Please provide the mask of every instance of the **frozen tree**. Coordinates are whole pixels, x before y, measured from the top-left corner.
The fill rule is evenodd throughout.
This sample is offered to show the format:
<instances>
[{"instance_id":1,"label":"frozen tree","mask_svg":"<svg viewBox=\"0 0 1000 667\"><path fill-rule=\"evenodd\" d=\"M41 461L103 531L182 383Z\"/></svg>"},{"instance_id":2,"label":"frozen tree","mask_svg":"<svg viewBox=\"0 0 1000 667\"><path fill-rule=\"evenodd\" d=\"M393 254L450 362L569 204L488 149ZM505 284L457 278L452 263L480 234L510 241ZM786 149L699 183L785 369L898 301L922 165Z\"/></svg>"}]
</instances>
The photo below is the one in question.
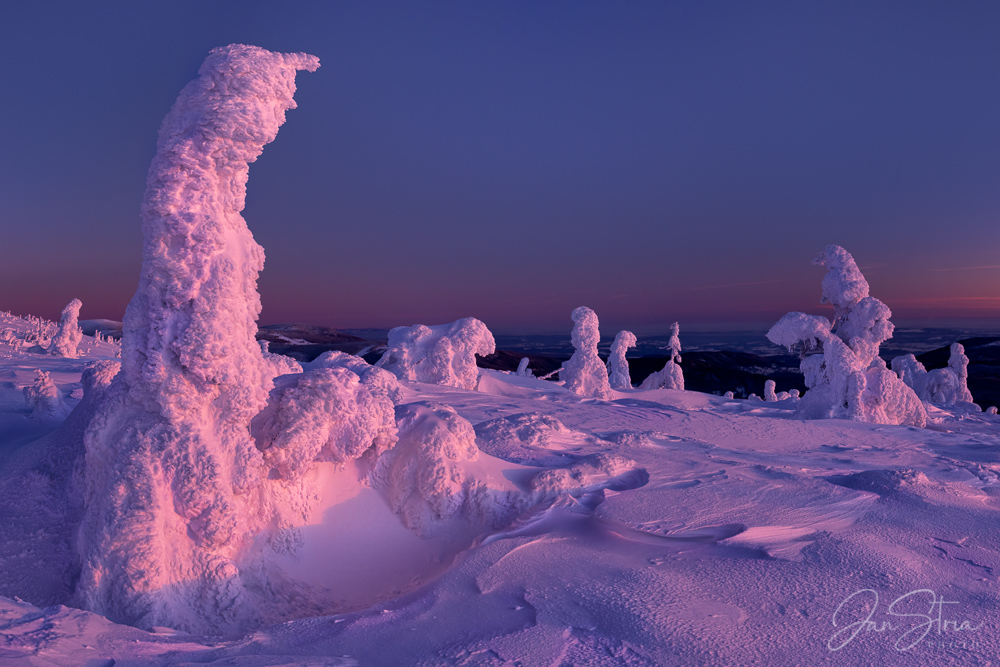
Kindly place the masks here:
<instances>
[{"instance_id":1,"label":"frozen tree","mask_svg":"<svg viewBox=\"0 0 1000 667\"><path fill-rule=\"evenodd\" d=\"M775 392L776 385L775 381L770 379L765 382L765 401L770 402L776 402L778 398Z\"/></svg>"},{"instance_id":2,"label":"frozen tree","mask_svg":"<svg viewBox=\"0 0 1000 667\"><path fill-rule=\"evenodd\" d=\"M607 363L607 367L609 374L609 382L612 389L631 389L632 387L626 353L629 348L635 347L637 341L636 337L632 332L624 330L618 333L612 345Z\"/></svg>"},{"instance_id":3,"label":"frozen tree","mask_svg":"<svg viewBox=\"0 0 1000 667\"><path fill-rule=\"evenodd\" d=\"M267 499L265 459L250 433L251 419L266 406L277 368L265 360L255 337L260 301L255 284L265 256L239 213L244 208L249 165L275 137L293 103L296 71L318 68L314 55L273 53L253 46L233 45L213 50L163 121L141 208L144 242L140 282L124 318L121 371L99 397L85 434L85 511L79 539L82 568L77 591L81 604L116 621L215 632L241 631L257 617L237 562L256 532L277 522L269 509L280 505Z\"/></svg>"},{"instance_id":4,"label":"frozen tree","mask_svg":"<svg viewBox=\"0 0 1000 667\"><path fill-rule=\"evenodd\" d=\"M74 298L62 311L59 327L48 348L49 353L58 356L68 358L76 358L78 354L78 347L83 335L78 323L78 316L83 303L78 299Z\"/></svg>"},{"instance_id":5,"label":"frozen tree","mask_svg":"<svg viewBox=\"0 0 1000 667\"><path fill-rule=\"evenodd\" d=\"M465 389L475 389L478 377L475 355L486 356L495 352L494 338L483 322L470 316L449 324L434 326L417 325L410 327L396 327L389 332L388 348L375 365L392 373L401 380L457 387Z\"/></svg>"},{"instance_id":6,"label":"frozen tree","mask_svg":"<svg viewBox=\"0 0 1000 667\"><path fill-rule=\"evenodd\" d=\"M998 414L998 408L995 406L991 406L987 408L986 413L994 415Z\"/></svg>"},{"instance_id":7,"label":"frozen tree","mask_svg":"<svg viewBox=\"0 0 1000 667\"><path fill-rule=\"evenodd\" d=\"M850 254L840 246L831 245L813 262L828 269L822 281L822 302L833 305L835 318L832 324L827 318L795 312L787 314L766 334L772 342L800 352L802 359L800 366L809 390L798 404L797 415L801 418L842 418L884 424L907 424L922 426L926 425L926 412L916 393L884 364L878 354L880 345L892 335L891 312L885 304L869 295L869 286Z\"/></svg>"},{"instance_id":8,"label":"frozen tree","mask_svg":"<svg viewBox=\"0 0 1000 667\"><path fill-rule=\"evenodd\" d=\"M528 367L530 362L528 357L523 357L520 361L517 369L515 375L519 377L534 377L533 373Z\"/></svg>"},{"instance_id":9,"label":"frozen tree","mask_svg":"<svg viewBox=\"0 0 1000 667\"><path fill-rule=\"evenodd\" d=\"M892 369L918 396L921 400L947 406L962 404L978 409L967 386L969 361L964 352L964 345L956 342L951 347L948 367L929 371L911 354L895 357L892 361Z\"/></svg>"},{"instance_id":10,"label":"frozen tree","mask_svg":"<svg viewBox=\"0 0 1000 667\"><path fill-rule=\"evenodd\" d=\"M598 317L592 309L582 306L575 309L571 315L574 325L571 336L575 350L572 356L565 364L559 378L565 381L564 386L572 392L581 396L608 399L612 397L606 366L599 357L597 349L600 338Z\"/></svg>"},{"instance_id":11,"label":"frozen tree","mask_svg":"<svg viewBox=\"0 0 1000 667\"><path fill-rule=\"evenodd\" d=\"M670 358L662 370L651 374L641 383L641 389L647 390L662 388L684 390L684 379L682 370L680 366L681 360L681 346L679 338L679 325L676 321L671 327L671 333L667 347L670 354Z\"/></svg>"},{"instance_id":12,"label":"frozen tree","mask_svg":"<svg viewBox=\"0 0 1000 667\"><path fill-rule=\"evenodd\" d=\"M724 393L724 398L729 399L734 399L734 394L732 391L728 391Z\"/></svg>"},{"instance_id":13,"label":"frozen tree","mask_svg":"<svg viewBox=\"0 0 1000 667\"><path fill-rule=\"evenodd\" d=\"M43 421L64 417L67 412L60 393L48 372L36 368L34 384L22 388L25 400L31 410L30 415L32 419Z\"/></svg>"}]
</instances>

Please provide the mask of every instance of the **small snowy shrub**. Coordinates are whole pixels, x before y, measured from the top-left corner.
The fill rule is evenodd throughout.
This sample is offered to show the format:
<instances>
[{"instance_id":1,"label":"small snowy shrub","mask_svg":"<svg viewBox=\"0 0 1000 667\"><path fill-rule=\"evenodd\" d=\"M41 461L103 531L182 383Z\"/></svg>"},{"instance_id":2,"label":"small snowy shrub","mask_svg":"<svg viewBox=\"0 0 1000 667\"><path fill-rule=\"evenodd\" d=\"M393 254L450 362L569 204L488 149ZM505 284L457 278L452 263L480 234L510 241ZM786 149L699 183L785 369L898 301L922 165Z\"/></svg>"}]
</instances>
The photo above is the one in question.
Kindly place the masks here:
<instances>
[{"instance_id":1,"label":"small snowy shrub","mask_svg":"<svg viewBox=\"0 0 1000 667\"><path fill-rule=\"evenodd\" d=\"M396 327L389 332L388 348L375 365L392 373L401 380L457 387L465 389L475 389L478 377L475 355L484 356L495 353L495 341L485 324L477 319L468 317L449 324L434 326L417 325L410 327Z\"/></svg>"},{"instance_id":2,"label":"small snowy shrub","mask_svg":"<svg viewBox=\"0 0 1000 667\"><path fill-rule=\"evenodd\" d=\"M671 335L668 341L668 346L670 357L663 369L648 376L641 385L641 389L648 390L662 388L684 390L684 379L682 370L680 366L681 360L681 346L679 338L679 325L676 321L671 327Z\"/></svg>"},{"instance_id":3,"label":"small snowy shrub","mask_svg":"<svg viewBox=\"0 0 1000 667\"><path fill-rule=\"evenodd\" d=\"M27 404L31 410L30 414L31 418L42 421L61 418L67 414L60 392L52 380L50 374L41 370L35 370L36 378L34 384L23 388L23 393Z\"/></svg>"}]
</instances>

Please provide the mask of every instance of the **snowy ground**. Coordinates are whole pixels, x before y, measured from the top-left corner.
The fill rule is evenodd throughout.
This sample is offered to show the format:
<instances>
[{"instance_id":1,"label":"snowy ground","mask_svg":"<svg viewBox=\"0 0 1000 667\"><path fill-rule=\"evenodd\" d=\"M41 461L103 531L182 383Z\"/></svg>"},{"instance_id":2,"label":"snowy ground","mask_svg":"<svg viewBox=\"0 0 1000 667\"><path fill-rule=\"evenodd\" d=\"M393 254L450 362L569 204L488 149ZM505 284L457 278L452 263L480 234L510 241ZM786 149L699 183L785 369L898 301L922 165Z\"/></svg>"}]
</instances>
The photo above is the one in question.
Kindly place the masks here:
<instances>
[{"instance_id":1,"label":"snowy ground","mask_svg":"<svg viewBox=\"0 0 1000 667\"><path fill-rule=\"evenodd\" d=\"M448 405L477 426L477 443L483 453L472 473L514 489L539 468L587 470L587 455L614 454L636 462L625 475L594 473L594 491L534 506L502 530L481 536L451 532L423 538L406 529L377 492L360 482L355 468L316 467L324 494L296 549L278 563L291 585L330 591L324 608L237 638L192 636L166 628L145 632L73 607L73 586L80 570L74 551L77 516L67 502L66 450L58 448L78 427L72 420L32 420L21 389L34 381L34 369L48 370L71 408L80 398L80 374L88 361L115 358L117 345L84 337L81 359L59 359L29 345L0 342L0 665L613 665L886 664L989 665L997 663L1000 553L1000 417L933 410L928 429L838 421L792 421L788 403L762 404L673 390L615 392L613 401L581 399L553 383L484 370L477 391L406 383L406 402L427 401ZM0 328L24 333L38 324L0 315ZM524 414L537 415L504 423L492 420Z\"/></svg>"}]
</instances>

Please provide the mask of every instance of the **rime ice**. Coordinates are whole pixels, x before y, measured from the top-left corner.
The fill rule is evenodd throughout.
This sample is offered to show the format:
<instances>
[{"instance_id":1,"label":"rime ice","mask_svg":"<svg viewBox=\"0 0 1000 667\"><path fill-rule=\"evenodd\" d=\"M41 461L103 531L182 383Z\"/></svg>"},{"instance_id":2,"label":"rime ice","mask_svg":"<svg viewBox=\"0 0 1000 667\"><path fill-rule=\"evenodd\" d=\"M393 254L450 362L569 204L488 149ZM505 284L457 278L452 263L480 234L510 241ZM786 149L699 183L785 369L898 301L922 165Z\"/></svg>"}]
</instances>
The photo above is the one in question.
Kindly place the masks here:
<instances>
[{"instance_id":1,"label":"rime ice","mask_svg":"<svg viewBox=\"0 0 1000 667\"><path fill-rule=\"evenodd\" d=\"M670 357L662 370L651 374L641 383L641 388L645 390L657 389L661 388L683 390L684 386L683 372L680 366L681 358L681 346L679 338L679 323L675 322L671 327L671 334L667 345Z\"/></svg>"},{"instance_id":2,"label":"rime ice","mask_svg":"<svg viewBox=\"0 0 1000 667\"><path fill-rule=\"evenodd\" d=\"M599 357L597 347L600 339L599 328L599 321L595 312L588 307L582 306L575 309L571 315L574 325L572 332L572 341L575 351L560 373L560 377L565 381L565 388L581 396L608 399L612 396L606 367Z\"/></svg>"},{"instance_id":3,"label":"rime ice","mask_svg":"<svg viewBox=\"0 0 1000 667\"><path fill-rule=\"evenodd\" d=\"M78 316L83 303L78 299L74 298L62 311L58 331L52 340L48 349L49 353L58 356L68 358L77 358L78 347L83 335L78 323Z\"/></svg>"},{"instance_id":4,"label":"rime ice","mask_svg":"<svg viewBox=\"0 0 1000 667\"><path fill-rule=\"evenodd\" d=\"M396 327L389 332L388 348L375 365L396 375L400 380L452 386L467 389L475 389L478 376L475 355L486 356L495 352L494 338L483 322L470 316L449 324L434 326L417 325L410 327Z\"/></svg>"},{"instance_id":5,"label":"rime ice","mask_svg":"<svg viewBox=\"0 0 1000 667\"><path fill-rule=\"evenodd\" d=\"M626 355L627 350L635 346L637 341L636 337L632 332L624 330L618 333L612 345L607 363L607 367L609 375L609 383L612 389L631 389L632 387Z\"/></svg>"},{"instance_id":6,"label":"rime ice","mask_svg":"<svg viewBox=\"0 0 1000 667\"><path fill-rule=\"evenodd\" d=\"M275 137L293 103L297 70L315 71L319 64L314 55L273 53L253 46L233 45L213 50L163 121L142 204L144 247L139 286L124 316L122 371L98 399L84 437L86 449L85 514L80 535L82 570L77 592L84 605L113 619L137 624L234 631L253 621L254 615L236 560L247 539L267 521L259 491L265 461L250 435L250 420L266 405L273 378L281 371L265 359L254 337L260 305L255 283L265 258L239 213L244 207L249 165Z\"/></svg>"},{"instance_id":7,"label":"rime ice","mask_svg":"<svg viewBox=\"0 0 1000 667\"><path fill-rule=\"evenodd\" d=\"M880 345L892 336L891 312L885 304L869 295L869 286L851 255L840 246L830 245L813 262L828 269L822 281L822 302L834 306L835 320L832 324L827 318L795 312L786 315L766 334L769 340L790 350L798 350L803 357L800 366L809 390L799 404L797 415L804 419L841 418L884 424L906 424L921 426L926 424L926 412L917 394L888 368L878 355Z\"/></svg>"}]
</instances>

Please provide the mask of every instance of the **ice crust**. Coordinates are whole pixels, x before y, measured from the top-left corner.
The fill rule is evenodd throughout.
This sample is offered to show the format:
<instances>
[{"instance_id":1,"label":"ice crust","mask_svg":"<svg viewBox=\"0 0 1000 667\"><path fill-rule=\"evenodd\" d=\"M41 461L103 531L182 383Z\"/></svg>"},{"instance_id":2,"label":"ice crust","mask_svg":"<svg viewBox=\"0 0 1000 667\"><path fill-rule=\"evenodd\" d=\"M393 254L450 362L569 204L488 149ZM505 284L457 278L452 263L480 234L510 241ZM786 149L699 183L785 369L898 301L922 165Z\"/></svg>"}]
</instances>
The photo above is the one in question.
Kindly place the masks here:
<instances>
[{"instance_id":1,"label":"ice crust","mask_svg":"<svg viewBox=\"0 0 1000 667\"><path fill-rule=\"evenodd\" d=\"M433 326L417 325L410 327L396 327L389 332L388 348L375 365L396 375L400 380L411 381L470 389L475 389L478 377L475 355L486 356L495 352L495 339L482 321L469 317L448 324Z\"/></svg>"}]
</instances>

